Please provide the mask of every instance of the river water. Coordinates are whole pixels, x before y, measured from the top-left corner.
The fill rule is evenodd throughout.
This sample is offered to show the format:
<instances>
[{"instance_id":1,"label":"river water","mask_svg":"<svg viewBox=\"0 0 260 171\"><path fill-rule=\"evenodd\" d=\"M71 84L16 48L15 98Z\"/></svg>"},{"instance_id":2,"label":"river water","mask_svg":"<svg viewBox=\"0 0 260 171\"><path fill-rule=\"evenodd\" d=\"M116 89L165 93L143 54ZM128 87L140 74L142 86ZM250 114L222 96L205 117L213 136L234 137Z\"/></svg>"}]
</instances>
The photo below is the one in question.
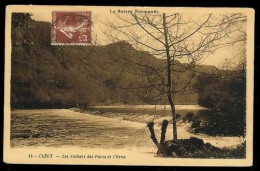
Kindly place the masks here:
<instances>
[{"instance_id":1,"label":"river water","mask_svg":"<svg viewBox=\"0 0 260 171\"><path fill-rule=\"evenodd\" d=\"M130 150L138 148L139 149L145 149L146 152L154 153L156 149L150 138L150 134L146 124L152 120L155 122L155 132L157 136L157 139L160 139L160 124L163 119L171 119L169 114L166 114L159 112L151 114L154 109L152 106L134 106L136 107L130 106L126 107L101 107L103 112L90 113L88 112L81 113L68 109L51 109L29 110L15 110L11 112L11 147L57 147L68 146L88 148L125 149ZM234 148L243 141L238 137L216 137L199 134L194 134L189 132L190 123L180 121L177 123L178 133L178 138L181 139L188 138L192 136L200 138L213 145L221 148L225 147ZM176 106L177 111L186 110L190 111L205 110L194 106L179 106L179 110ZM169 124L166 135L166 140L172 139L172 124ZM142 114L140 114L140 111L147 111ZM128 111L132 108L132 112Z\"/></svg>"}]
</instances>

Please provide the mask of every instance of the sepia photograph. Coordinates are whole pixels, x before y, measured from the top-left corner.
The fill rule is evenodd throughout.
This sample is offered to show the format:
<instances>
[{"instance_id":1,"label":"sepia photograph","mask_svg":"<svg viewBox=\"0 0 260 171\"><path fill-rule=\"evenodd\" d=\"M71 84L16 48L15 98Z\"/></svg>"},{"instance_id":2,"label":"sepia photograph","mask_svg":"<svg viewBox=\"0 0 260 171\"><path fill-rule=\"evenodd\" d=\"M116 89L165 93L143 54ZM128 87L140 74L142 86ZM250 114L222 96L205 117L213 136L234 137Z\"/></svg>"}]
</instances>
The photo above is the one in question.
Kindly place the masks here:
<instances>
[{"instance_id":1,"label":"sepia photograph","mask_svg":"<svg viewBox=\"0 0 260 171\"><path fill-rule=\"evenodd\" d=\"M5 163L54 164L120 165L199 166L252 166L253 146L253 96L254 42L254 10L247 8L187 8L160 7L72 6L39 6L13 5L7 7L6 16L5 63L4 146L4 159Z\"/></svg>"}]
</instances>

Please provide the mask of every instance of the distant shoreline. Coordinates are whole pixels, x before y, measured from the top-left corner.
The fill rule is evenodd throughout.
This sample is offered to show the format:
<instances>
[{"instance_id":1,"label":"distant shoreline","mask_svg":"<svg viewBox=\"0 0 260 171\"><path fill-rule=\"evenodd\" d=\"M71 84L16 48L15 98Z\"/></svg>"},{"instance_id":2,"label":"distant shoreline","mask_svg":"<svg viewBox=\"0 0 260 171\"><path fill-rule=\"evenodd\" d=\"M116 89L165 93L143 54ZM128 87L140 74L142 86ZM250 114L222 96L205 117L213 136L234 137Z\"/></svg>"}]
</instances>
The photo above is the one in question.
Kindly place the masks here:
<instances>
[{"instance_id":1,"label":"distant shoreline","mask_svg":"<svg viewBox=\"0 0 260 171\"><path fill-rule=\"evenodd\" d=\"M170 109L170 105L99 105L97 106L89 106L92 108L120 108L118 109L123 108L131 108L142 109L140 108L147 109L152 109L156 107L156 109L161 110L166 109ZM193 105L181 105L177 104L179 105L175 105L176 110L208 110L208 108L203 107L197 104Z\"/></svg>"}]
</instances>

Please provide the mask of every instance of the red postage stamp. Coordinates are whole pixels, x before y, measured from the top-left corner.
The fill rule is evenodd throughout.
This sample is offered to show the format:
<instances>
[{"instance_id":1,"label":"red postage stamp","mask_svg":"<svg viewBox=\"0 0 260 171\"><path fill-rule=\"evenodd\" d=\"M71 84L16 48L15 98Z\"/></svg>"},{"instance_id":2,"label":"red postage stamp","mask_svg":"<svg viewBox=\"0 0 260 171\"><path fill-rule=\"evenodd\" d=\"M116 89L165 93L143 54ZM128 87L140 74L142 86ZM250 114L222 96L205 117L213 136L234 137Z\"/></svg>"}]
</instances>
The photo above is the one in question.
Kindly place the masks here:
<instances>
[{"instance_id":1,"label":"red postage stamp","mask_svg":"<svg viewBox=\"0 0 260 171\"><path fill-rule=\"evenodd\" d=\"M51 40L52 40L51 44L54 45L89 45L92 43L91 30L92 17L90 11L78 12L67 12L56 11L52 12L52 36Z\"/></svg>"}]
</instances>

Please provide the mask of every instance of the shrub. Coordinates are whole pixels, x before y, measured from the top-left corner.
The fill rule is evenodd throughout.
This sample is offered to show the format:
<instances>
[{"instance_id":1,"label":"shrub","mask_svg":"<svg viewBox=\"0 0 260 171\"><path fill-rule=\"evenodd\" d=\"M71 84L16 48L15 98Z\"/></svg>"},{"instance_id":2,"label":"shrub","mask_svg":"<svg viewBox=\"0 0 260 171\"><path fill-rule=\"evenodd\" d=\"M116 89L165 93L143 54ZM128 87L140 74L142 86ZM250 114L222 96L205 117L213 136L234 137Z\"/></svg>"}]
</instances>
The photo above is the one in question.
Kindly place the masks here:
<instances>
[{"instance_id":1,"label":"shrub","mask_svg":"<svg viewBox=\"0 0 260 171\"><path fill-rule=\"evenodd\" d=\"M178 113L176 113L176 118L178 121L181 117L182 116Z\"/></svg>"},{"instance_id":2,"label":"shrub","mask_svg":"<svg viewBox=\"0 0 260 171\"><path fill-rule=\"evenodd\" d=\"M195 116L196 115L192 112L188 112L183 119L185 121L186 121L190 122L194 120Z\"/></svg>"}]
</instances>

